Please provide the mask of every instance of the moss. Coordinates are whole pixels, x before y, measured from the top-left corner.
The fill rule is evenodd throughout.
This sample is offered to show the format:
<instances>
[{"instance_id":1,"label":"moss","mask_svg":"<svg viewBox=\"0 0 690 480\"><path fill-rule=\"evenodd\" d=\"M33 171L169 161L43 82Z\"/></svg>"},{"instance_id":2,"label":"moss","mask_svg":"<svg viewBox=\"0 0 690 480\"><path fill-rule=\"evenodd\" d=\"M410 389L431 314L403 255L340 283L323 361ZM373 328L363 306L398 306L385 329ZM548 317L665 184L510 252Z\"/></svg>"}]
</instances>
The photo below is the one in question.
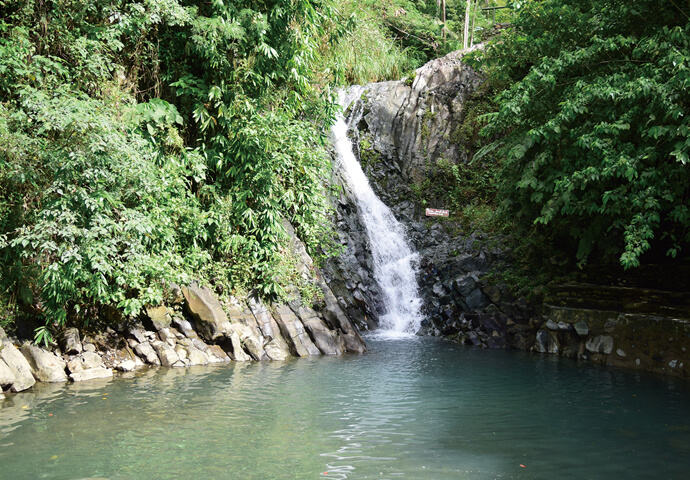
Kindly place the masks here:
<instances>
[{"instance_id":1,"label":"moss","mask_svg":"<svg viewBox=\"0 0 690 480\"><path fill-rule=\"evenodd\" d=\"M437 114L430 109L424 113L424 114L421 120L421 134L423 140L428 140L430 136L430 126L433 122Z\"/></svg>"},{"instance_id":2,"label":"moss","mask_svg":"<svg viewBox=\"0 0 690 480\"><path fill-rule=\"evenodd\" d=\"M410 74L406 76L404 80L404 84L409 87L412 87L413 84L417 74L416 70L413 70Z\"/></svg>"},{"instance_id":3,"label":"moss","mask_svg":"<svg viewBox=\"0 0 690 480\"><path fill-rule=\"evenodd\" d=\"M362 135L359 142L360 162L363 168L368 167L372 167L378 164L381 160L380 154L376 152L373 146L370 136L366 135Z\"/></svg>"}]
</instances>

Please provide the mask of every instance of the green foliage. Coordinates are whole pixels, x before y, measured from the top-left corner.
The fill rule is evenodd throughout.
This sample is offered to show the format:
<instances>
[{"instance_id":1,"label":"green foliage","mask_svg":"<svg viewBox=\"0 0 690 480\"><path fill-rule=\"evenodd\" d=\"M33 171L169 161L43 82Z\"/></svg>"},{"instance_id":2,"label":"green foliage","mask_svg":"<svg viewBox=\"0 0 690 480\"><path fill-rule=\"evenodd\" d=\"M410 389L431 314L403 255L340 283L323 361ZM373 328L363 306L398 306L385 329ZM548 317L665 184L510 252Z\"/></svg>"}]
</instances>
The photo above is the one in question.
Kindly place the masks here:
<instances>
[{"instance_id":1,"label":"green foliage","mask_svg":"<svg viewBox=\"0 0 690 480\"><path fill-rule=\"evenodd\" d=\"M475 57L475 64L483 66L494 85L507 88L496 98L500 108L491 118L485 134L500 137L497 143L504 160L500 189L504 216L509 216L570 252L581 264L593 258L617 257L625 268L639 265L643 254L652 248L674 256L690 241L689 174L690 120L687 115L690 83L690 6L679 2L642 1L627 3L611 0L516 1L515 27Z\"/></svg>"},{"instance_id":2,"label":"green foliage","mask_svg":"<svg viewBox=\"0 0 690 480\"><path fill-rule=\"evenodd\" d=\"M45 325L36 331L36 340L49 343L53 326L96 319L105 306L115 307L126 315L137 315L144 305L162 303L168 285L198 279L212 284L219 293L239 293L257 289L266 296L286 295L286 287L294 278L283 220L289 220L314 256L335 253L325 188L330 166L324 146L335 108L327 87L317 91L319 76L314 73L322 41L332 27L330 4L316 0L253 2L204 2L179 0L27 2L0 1L0 295L3 321L19 305L44 319ZM27 302L13 301L27 291Z\"/></svg>"},{"instance_id":3,"label":"green foliage","mask_svg":"<svg viewBox=\"0 0 690 480\"><path fill-rule=\"evenodd\" d=\"M405 50L401 49L387 32L385 25L376 13L360 2L346 1L341 6L343 20L346 16L349 21L343 21L344 28L333 32L331 41L323 42L315 68L324 76L324 80L332 79L339 84L363 84L400 78L407 72L419 66L419 62Z\"/></svg>"}]
</instances>

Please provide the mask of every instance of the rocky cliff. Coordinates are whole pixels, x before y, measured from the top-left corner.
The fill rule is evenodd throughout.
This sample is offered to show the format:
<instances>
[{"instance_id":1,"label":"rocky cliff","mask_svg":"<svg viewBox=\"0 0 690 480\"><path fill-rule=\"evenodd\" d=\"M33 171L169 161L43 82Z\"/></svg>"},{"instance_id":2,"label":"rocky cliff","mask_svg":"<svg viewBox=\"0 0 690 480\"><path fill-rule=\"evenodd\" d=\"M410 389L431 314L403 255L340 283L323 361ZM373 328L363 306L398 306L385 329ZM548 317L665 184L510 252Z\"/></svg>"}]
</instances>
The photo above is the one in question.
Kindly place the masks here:
<instances>
[{"instance_id":1,"label":"rocky cliff","mask_svg":"<svg viewBox=\"0 0 690 480\"><path fill-rule=\"evenodd\" d=\"M445 208L435 202L429 173L440 162L455 166L467 162L473 148L467 142L468 103L482 94L482 80L472 69L462 63L462 53L456 52L419 68L413 76L399 81L366 85L359 99L346 110L350 124L350 133L362 166L376 193L406 227L409 241L420 254L419 283L424 302L425 321L419 333L447 337L467 344L488 347L509 347L565 356L600 363L684 376L690 376L690 311L686 300L688 272L681 268L652 266L637 272L616 272L610 267L575 275L569 283L544 285L546 296L532 302L513 295L504 284L489 280L488 273L501 270L512 261L511 254L500 236L464 230L461 224L447 219L425 217L424 207ZM362 328L375 328L383 308L380 291L370 275L372 262L366 232L358 217L357 206L345 184L343 192L336 202L338 230L345 252L341 258L326 266L325 275L342 306ZM668 286L665 277L679 279Z\"/></svg>"}]
</instances>

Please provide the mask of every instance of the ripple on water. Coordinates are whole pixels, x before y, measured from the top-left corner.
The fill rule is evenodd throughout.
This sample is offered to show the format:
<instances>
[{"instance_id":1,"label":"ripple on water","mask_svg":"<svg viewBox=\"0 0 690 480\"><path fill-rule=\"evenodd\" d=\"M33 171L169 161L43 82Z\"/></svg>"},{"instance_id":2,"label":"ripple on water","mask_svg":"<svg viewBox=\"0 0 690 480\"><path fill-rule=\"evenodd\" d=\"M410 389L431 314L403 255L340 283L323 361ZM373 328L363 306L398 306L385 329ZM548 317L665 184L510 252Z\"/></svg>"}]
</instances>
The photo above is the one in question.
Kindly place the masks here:
<instances>
[{"instance_id":1,"label":"ripple on water","mask_svg":"<svg viewBox=\"0 0 690 480\"><path fill-rule=\"evenodd\" d=\"M426 339L380 339L368 336L369 354L299 359L282 362L222 365L187 369L147 369L111 382L44 386L6 399L0 412L0 462L3 478L39 478L68 479L98 477L117 479L217 478L221 479L404 478L419 480L513 478L551 479L556 478L682 478L690 468L690 423L686 411L690 395L687 382L662 380L615 370L588 367L572 362L558 362L527 354L472 349Z\"/></svg>"}]
</instances>

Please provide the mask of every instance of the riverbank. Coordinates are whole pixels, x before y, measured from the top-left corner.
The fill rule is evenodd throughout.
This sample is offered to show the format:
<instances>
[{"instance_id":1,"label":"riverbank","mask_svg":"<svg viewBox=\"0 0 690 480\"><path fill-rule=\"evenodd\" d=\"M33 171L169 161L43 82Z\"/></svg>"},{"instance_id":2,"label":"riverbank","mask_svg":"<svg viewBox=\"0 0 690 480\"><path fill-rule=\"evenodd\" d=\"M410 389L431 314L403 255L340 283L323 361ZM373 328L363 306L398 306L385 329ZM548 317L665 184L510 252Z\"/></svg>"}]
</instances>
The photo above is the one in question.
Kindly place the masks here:
<instances>
[{"instance_id":1,"label":"riverbank","mask_svg":"<svg viewBox=\"0 0 690 480\"><path fill-rule=\"evenodd\" d=\"M112 377L114 370L126 372L145 366L185 367L226 362L246 362L254 360L284 360L291 356L338 355L346 352L363 353L366 348L360 335L340 308L329 288L317 279L317 284L321 286L324 299L312 308L297 300L284 304L266 305L254 297L243 301L231 298L224 304L206 287L195 284L182 288L174 287L175 299L170 305L146 308L146 314L135 320L124 319L101 331L73 327L62 330L58 336L58 344L48 349L8 336L0 328L0 385L3 391L15 393L27 390L37 382L57 383L71 381L75 382Z\"/></svg>"}]
</instances>

